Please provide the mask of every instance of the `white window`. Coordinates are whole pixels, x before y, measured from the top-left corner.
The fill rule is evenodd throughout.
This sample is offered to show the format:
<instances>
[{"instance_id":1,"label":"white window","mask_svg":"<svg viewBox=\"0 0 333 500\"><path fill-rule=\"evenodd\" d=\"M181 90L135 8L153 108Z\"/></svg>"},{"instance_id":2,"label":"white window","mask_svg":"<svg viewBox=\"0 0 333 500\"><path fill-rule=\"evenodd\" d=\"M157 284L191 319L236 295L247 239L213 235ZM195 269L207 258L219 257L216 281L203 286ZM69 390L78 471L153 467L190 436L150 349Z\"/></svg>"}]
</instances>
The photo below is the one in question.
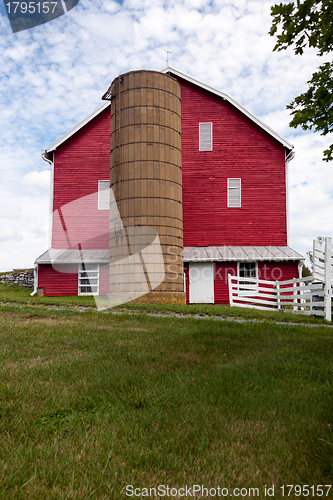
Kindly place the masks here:
<instances>
[{"instance_id":1,"label":"white window","mask_svg":"<svg viewBox=\"0 0 333 500\"><path fill-rule=\"evenodd\" d=\"M241 179L239 178L228 178L227 181L227 206L231 208L236 208L241 207Z\"/></svg>"},{"instance_id":2,"label":"white window","mask_svg":"<svg viewBox=\"0 0 333 500\"><path fill-rule=\"evenodd\" d=\"M209 123L199 123L199 151L212 151L212 124L211 122Z\"/></svg>"},{"instance_id":3,"label":"white window","mask_svg":"<svg viewBox=\"0 0 333 500\"><path fill-rule=\"evenodd\" d=\"M109 197L109 193L110 181L108 180L99 180L98 183L98 210L109 210L109 206L110 202Z\"/></svg>"},{"instance_id":4,"label":"white window","mask_svg":"<svg viewBox=\"0 0 333 500\"><path fill-rule=\"evenodd\" d=\"M99 264L91 264L83 263L79 265L78 284L78 295L99 295Z\"/></svg>"},{"instance_id":5,"label":"white window","mask_svg":"<svg viewBox=\"0 0 333 500\"><path fill-rule=\"evenodd\" d=\"M239 295L245 296L252 295L258 292L258 283L253 281L246 280L246 278L258 279L258 264L255 262L237 262L237 273L239 278L245 278L244 280L239 280Z\"/></svg>"}]
</instances>

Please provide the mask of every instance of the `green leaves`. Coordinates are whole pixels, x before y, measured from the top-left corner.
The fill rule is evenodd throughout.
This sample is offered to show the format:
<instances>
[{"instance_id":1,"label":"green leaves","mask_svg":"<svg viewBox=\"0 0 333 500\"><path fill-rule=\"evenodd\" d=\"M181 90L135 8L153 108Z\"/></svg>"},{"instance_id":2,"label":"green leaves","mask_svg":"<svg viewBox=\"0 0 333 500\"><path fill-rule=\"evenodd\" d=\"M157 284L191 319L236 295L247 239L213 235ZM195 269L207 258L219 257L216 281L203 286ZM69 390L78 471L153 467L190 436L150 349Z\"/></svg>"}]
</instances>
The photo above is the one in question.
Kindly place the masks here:
<instances>
[{"instance_id":1,"label":"green leaves","mask_svg":"<svg viewBox=\"0 0 333 500\"><path fill-rule=\"evenodd\" d=\"M308 91L295 98L293 102L287 106L287 109L291 109L293 117L290 125L295 128L300 125L305 130L314 128L315 131L322 131L322 135L326 135L333 131L333 63L326 63L318 68L318 71L313 74L312 78L308 83Z\"/></svg>"},{"instance_id":2,"label":"green leaves","mask_svg":"<svg viewBox=\"0 0 333 500\"><path fill-rule=\"evenodd\" d=\"M292 45L296 54L302 54L306 46L317 48L319 55L327 54L333 50L333 2L330 0L297 0L296 3L278 4L271 7L271 14L273 18L272 26L269 32L271 36L277 35L277 42L273 50L283 50ZM281 32L278 32L279 27Z\"/></svg>"},{"instance_id":3,"label":"green leaves","mask_svg":"<svg viewBox=\"0 0 333 500\"><path fill-rule=\"evenodd\" d=\"M302 55L306 47L318 48L318 56L331 53L333 49L333 0L297 0L292 3L274 5L271 9L271 14L273 18L272 24L269 34L278 38L274 50L280 51L292 46L296 54ZM286 108L292 110L291 114L293 117L290 123L291 127L295 128L299 126L304 130L313 129L324 135L332 132L333 128L333 63L324 63L313 75L311 80L307 82L309 86L308 90L294 99ZM328 161L333 160L333 143L324 153L323 160Z\"/></svg>"}]
</instances>

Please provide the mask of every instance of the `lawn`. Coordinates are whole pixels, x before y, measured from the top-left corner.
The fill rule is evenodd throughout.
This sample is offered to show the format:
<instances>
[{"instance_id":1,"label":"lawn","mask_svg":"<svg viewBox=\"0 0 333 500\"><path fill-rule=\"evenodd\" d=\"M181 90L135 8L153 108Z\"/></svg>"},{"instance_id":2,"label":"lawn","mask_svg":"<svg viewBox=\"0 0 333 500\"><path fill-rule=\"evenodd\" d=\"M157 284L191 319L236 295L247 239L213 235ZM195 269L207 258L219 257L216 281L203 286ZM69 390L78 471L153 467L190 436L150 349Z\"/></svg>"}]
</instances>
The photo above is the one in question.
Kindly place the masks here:
<instances>
[{"instance_id":1,"label":"lawn","mask_svg":"<svg viewBox=\"0 0 333 500\"><path fill-rule=\"evenodd\" d=\"M215 498L221 498L239 493L238 498L285 498L289 490L285 485L309 485L310 498L333 498L333 488L323 487L323 496L316 486L332 484L333 418L333 329L323 324L278 325L271 314L260 313L262 322L217 321L209 316L221 314L222 308L198 308L195 314L207 314L202 318L147 315L143 308L133 315L131 307L118 313L96 311L92 303L78 298L52 299L30 297L25 290L3 286L0 290L1 351L0 356L0 499L105 499L148 498L149 488L164 487L164 498L194 498L192 485L202 485L212 491L197 492L195 498ZM224 316L241 315L243 311L225 309ZM288 498L305 498L296 487ZM191 495L179 489L188 485ZM173 308L162 308L165 314Z\"/></svg>"}]
</instances>

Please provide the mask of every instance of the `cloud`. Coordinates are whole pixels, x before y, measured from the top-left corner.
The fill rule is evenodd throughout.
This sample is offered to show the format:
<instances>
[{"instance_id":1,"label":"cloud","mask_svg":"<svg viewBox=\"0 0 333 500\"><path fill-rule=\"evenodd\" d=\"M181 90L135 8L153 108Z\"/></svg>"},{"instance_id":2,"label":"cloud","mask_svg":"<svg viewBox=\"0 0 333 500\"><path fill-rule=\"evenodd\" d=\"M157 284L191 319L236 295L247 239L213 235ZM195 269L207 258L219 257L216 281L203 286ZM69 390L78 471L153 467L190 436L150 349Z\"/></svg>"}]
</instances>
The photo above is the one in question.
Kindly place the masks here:
<instances>
[{"instance_id":1,"label":"cloud","mask_svg":"<svg viewBox=\"0 0 333 500\"><path fill-rule=\"evenodd\" d=\"M47 170L39 172L37 171L32 171L25 174L22 180L22 183L27 186L30 186L39 187L43 189L48 188L49 190L50 186L50 171Z\"/></svg>"},{"instance_id":2,"label":"cloud","mask_svg":"<svg viewBox=\"0 0 333 500\"><path fill-rule=\"evenodd\" d=\"M3 241L10 240L11 242L20 241L21 241L22 237L22 236L11 227L5 224L1 224L0 227L0 240Z\"/></svg>"}]
</instances>

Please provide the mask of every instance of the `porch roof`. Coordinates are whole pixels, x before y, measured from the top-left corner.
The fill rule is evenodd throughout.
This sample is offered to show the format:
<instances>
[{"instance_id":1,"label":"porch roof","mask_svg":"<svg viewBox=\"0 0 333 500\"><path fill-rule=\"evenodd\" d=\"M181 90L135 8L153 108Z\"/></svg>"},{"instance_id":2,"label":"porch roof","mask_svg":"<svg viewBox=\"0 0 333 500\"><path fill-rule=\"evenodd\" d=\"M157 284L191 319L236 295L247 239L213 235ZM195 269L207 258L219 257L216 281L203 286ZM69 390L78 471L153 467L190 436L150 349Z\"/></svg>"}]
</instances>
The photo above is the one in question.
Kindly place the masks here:
<instances>
[{"instance_id":1,"label":"porch roof","mask_svg":"<svg viewBox=\"0 0 333 500\"><path fill-rule=\"evenodd\" d=\"M211 247L185 247L183 251L183 258L184 262L201 262L214 261L218 262L257 261L297 261L305 259L302 255L287 246L213 246ZM105 249L101 250L97 249L55 249L51 248L38 257L35 262L38 264L62 263L73 264L78 264L82 262L101 263L106 263L109 259L109 250Z\"/></svg>"},{"instance_id":2,"label":"porch roof","mask_svg":"<svg viewBox=\"0 0 333 500\"><path fill-rule=\"evenodd\" d=\"M55 249L51 248L38 257L35 262L38 264L62 263L71 264L78 264L82 262L101 263L107 263L109 259L109 250L107 249L102 250L94 249L66 249Z\"/></svg>"},{"instance_id":3,"label":"porch roof","mask_svg":"<svg viewBox=\"0 0 333 500\"><path fill-rule=\"evenodd\" d=\"M197 262L218 261L222 262L253 261L297 261L305 259L302 255L292 249L288 246L213 246L211 247L185 247L183 255L184 262Z\"/></svg>"}]
</instances>

